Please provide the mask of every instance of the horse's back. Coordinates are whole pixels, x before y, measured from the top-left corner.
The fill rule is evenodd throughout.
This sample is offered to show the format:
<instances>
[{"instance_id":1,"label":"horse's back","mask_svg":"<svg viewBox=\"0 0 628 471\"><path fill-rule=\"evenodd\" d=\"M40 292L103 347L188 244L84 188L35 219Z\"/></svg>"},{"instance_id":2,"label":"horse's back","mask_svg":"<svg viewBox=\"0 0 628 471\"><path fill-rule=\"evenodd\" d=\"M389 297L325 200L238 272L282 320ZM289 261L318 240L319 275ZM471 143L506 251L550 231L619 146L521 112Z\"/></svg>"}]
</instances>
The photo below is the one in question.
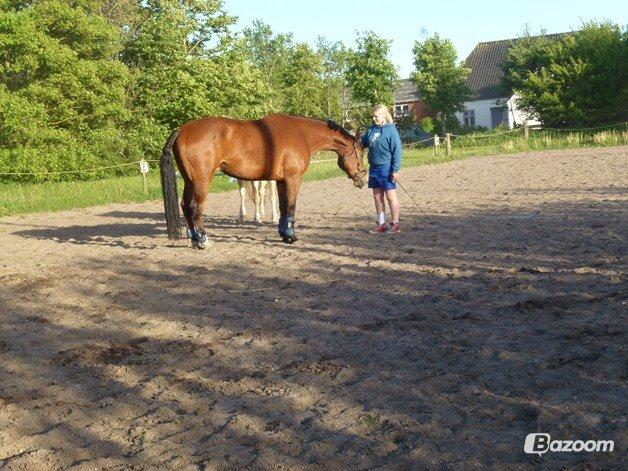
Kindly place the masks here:
<instances>
[{"instance_id":1,"label":"horse's back","mask_svg":"<svg viewBox=\"0 0 628 471\"><path fill-rule=\"evenodd\" d=\"M303 119L281 114L272 114L257 120L242 120L224 117L216 117L204 118L189 122L182 126L176 149L182 164L190 170L185 173L212 173L219 167L223 172L236 178L246 180L279 180L283 178L284 161L286 155L294 154L303 155L303 160L309 157L299 129L299 122Z\"/></svg>"},{"instance_id":2,"label":"horse's back","mask_svg":"<svg viewBox=\"0 0 628 471\"><path fill-rule=\"evenodd\" d=\"M181 127L181 131L177 142L180 147L191 150L197 147L201 147L207 149L223 143L227 143L234 140L241 139L242 131L248 127L245 121L222 117L208 117L188 122Z\"/></svg>"},{"instance_id":3,"label":"horse's back","mask_svg":"<svg viewBox=\"0 0 628 471\"><path fill-rule=\"evenodd\" d=\"M221 142L233 142L240 146L246 143L250 145L271 143L275 146L289 145L293 141L299 137L299 123L305 119L278 113L269 115L257 120L243 120L225 117L208 117L188 122L182 126L179 141L189 146L201 142L206 145Z\"/></svg>"}]
</instances>

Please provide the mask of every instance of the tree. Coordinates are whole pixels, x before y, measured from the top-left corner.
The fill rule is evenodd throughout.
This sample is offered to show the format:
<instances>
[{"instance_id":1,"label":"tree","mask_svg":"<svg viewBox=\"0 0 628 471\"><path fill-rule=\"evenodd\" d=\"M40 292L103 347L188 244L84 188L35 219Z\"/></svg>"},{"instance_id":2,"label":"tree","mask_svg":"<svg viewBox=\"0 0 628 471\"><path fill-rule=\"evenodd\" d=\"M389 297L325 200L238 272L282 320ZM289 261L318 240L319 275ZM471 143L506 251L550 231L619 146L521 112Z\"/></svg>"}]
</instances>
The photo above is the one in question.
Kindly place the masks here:
<instances>
[{"instance_id":1,"label":"tree","mask_svg":"<svg viewBox=\"0 0 628 471\"><path fill-rule=\"evenodd\" d=\"M192 119L221 113L218 99L212 93L211 83L226 70L219 70L215 59L234 46L228 28L235 20L222 11L220 0L195 0L182 3L177 0L150 0L142 4L142 20L136 29L128 35L123 56L125 62L133 73L134 82L131 92L134 107L149 119L170 130Z\"/></svg>"},{"instance_id":2,"label":"tree","mask_svg":"<svg viewBox=\"0 0 628 471\"><path fill-rule=\"evenodd\" d=\"M331 116L333 112L337 117L341 114L339 97L342 89L337 84L339 75L331 61L340 59L339 45L329 45L319 40L319 49L315 51L305 44L295 44L291 34L286 35L282 34L274 35L270 26L256 19L250 27L245 29L244 33L249 59L262 73L270 90L268 97L273 111L317 117ZM320 49L320 44L324 44L324 49Z\"/></svg>"},{"instance_id":3,"label":"tree","mask_svg":"<svg viewBox=\"0 0 628 471\"><path fill-rule=\"evenodd\" d=\"M268 97L271 110L276 112L284 111L284 95L281 74L287 63L294 45L291 33L274 35L270 26L259 20L254 20L251 27L245 28L243 32L249 61L260 70L269 92Z\"/></svg>"},{"instance_id":4,"label":"tree","mask_svg":"<svg viewBox=\"0 0 628 471\"><path fill-rule=\"evenodd\" d=\"M268 83L266 83L263 71L248 61L246 42L242 39L235 42L219 56L206 64L208 72L205 76L207 80L207 91L209 96L213 98L218 109L227 116L246 119L257 119L273 111L273 102L274 92Z\"/></svg>"},{"instance_id":5,"label":"tree","mask_svg":"<svg viewBox=\"0 0 628 471\"><path fill-rule=\"evenodd\" d=\"M325 94L323 108L326 112L326 116L338 122L343 122L344 118L345 102L345 77L348 65L348 60L349 52L342 42L337 42L331 43L323 37L318 37L317 42L317 52L322 56L324 69L322 75L322 79L325 85Z\"/></svg>"},{"instance_id":6,"label":"tree","mask_svg":"<svg viewBox=\"0 0 628 471\"><path fill-rule=\"evenodd\" d=\"M0 14L0 169L11 172L38 172L65 171L127 161L138 150L125 138L125 131L131 116L125 95L130 76L125 66L115 58L121 47L117 31L101 16L92 14L81 8L74 8L59 0L41 0L30 5L24 4L18 9L5 8Z\"/></svg>"},{"instance_id":7,"label":"tree","mask_svg":"<svg viewBox=\"0 0 628 471\"><path fill-rule=\"evenodd\" d=\"M421 92L423 101L435 111L444 131L445 123L454 116L455 111L464 111L464 102L470 98L471 91L465 82L471 70L460 65L456 65L456 52L451 40L440 38L438 34L423 41L415 41L413 49L414 58L413 62L416 69L411 78Z\"/></svg>"},{"instance_id":8,"label":"tree","mask_svg":"<svg viewBox=\"0 0 628 471\"><path fill-rule=\"evenodd\" d=\"M360 121L368 120L372 107L380 103L389 106L393 104L397 74L395 66L388 58L391 41L381 38L371 31L358 33L357 40L357 50L350 52L348 59L348 68L346 74L346 80L351 92L352 99L363 105L359 117Z\"/></svg>"},{"instance_id":9,"label":"tree","mask_svg":"<svg viewBox=\"0 0 628 471\"><path fill-rule=\"evenodd\" d=\"M290 54L289 59L281 69L280 78L284 100L283 109L286 113L315 117L322 117L327 115L324 109L325 97L325 84L322 78L324 69L322 57L305 44L297 44Z\"/></svg>"},{"instance_id":10,"label":"tree","mask_svg":"<svg viewBox=\"0 0 628 471\"><path fill-rule=\"evenodd\" d=\"M517 106L530 115L537 118L546 126L555 127L587 126L619 122L627 119L628 105L628 79L626 69L628 61L628 33L610 22L600 23L592 22L584 25L582 30L560 36L544 36L532 37L527 33L510 47L503 67L504 75L502 87L505 91L513 91L517 96Z\"/></svg>"}]
</instances>

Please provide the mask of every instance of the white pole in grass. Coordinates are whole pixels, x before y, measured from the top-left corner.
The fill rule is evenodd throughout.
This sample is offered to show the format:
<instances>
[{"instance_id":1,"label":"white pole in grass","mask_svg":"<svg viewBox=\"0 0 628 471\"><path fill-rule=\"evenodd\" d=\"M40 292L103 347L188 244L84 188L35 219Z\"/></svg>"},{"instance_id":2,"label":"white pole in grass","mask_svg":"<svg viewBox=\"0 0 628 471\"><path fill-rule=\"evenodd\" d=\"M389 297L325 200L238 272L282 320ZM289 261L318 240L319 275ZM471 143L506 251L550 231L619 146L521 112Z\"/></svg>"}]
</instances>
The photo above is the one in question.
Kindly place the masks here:
<instances>
[{"instance_id":1,"label":"white pole in grass","mask_svg":"<svg viewBox=\"0 0 628 471\"><path fill-rule=\"evenodd\" d=\"M147 161L143 159L139 161L140 167L140 175L141 173L143 191L145 194L148 193L147 188L147 182L146 175L149 171L149 165Z\"/></svg>"}]
</instances>

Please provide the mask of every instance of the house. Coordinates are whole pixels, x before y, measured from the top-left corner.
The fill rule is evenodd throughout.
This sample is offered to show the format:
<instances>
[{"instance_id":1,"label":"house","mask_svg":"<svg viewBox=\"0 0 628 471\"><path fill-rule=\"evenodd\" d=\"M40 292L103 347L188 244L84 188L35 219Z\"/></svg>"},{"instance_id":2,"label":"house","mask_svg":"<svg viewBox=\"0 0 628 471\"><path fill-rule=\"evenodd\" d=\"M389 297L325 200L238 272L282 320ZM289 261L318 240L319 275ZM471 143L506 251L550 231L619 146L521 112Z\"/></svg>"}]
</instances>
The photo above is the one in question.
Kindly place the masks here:
<instances>
[{"instance_id":1,"label":"house","mask_svg":"<svg viewBox=\"0 0 628 471\"><path fill-rule=\"evenodd\" d=\"M500 89L500 85L503 74L501 66L505 61L508 48L518 39L509 39L478 43L463 64L472 70L466 81L473 93L473 99L465 103L465 111L456 113L456 117L462 125L473 127L481 126L492 129L500 125L509 128L521 125L526 120L533 125L541 123L531 119L518 109L516 105L516 95L511 93L504 94ZM553 34L546 37L555 37L562 36L562 34Z\"/></svg>"},{"instance_id":2,"label":"house","mask_svg":"<svg viewBox=\"0 0 628 471\"><path fill-rule=\"evenodd\" d=\"M409 79L402 79L397 81L394 98L393 111L393 115L394 119L412 116L418 120L428 116L434 116L434 113L430 111L425 103L422 102L420 93L415 84Z\"/></svg>"},{"instance_id":3,"label":"house","mask_svg":"<svg viewBox=\"0 0 628 471\"><path fill-rule=\"evenodd\" d=\"M419 121L427 116L434 117L435 113L431 111L421 99L421 95L417 88L410 79L401 79L396 81L395 86L393 109L394 120L413 117L413 121ZM352 109L367 109L370 105L360 104L351 104L351 93L349 87L344 87L341 103L343 111L344 123L351 123L351 118L350 114Z\"/></svg>"}]
</instances>

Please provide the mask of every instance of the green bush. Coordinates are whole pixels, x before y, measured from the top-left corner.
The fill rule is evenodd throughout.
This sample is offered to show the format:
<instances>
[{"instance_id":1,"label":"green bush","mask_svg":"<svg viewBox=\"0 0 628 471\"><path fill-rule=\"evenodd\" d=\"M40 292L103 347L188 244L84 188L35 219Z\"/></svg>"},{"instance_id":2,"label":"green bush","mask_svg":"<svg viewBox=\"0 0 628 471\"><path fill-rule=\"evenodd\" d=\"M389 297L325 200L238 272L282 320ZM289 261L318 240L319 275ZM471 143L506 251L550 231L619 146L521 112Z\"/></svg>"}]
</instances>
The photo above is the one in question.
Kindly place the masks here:
<instances>
[{"instance_id":1,"label":"green bush","mask_svg":"<svg viewBox=\"0 0 628 471\"><path fill-rule=\"evenodd\" d=\"M435 124L433 118L429 117L424 117L421 121L421 128L426 132L432 134L434 134L435 128Z\"/></svg>"},{"instance_id":2,"label":"green bush","mask_svg":"<svg viewBox=\"0 0 628 471\"><path fill-rule=\"evenodd\" d=\"M588 127L625 121L628 117L628 31L618 25L607 22L591 22L584 25L581 30L558 36L526 36L516 41L509 50L503 66L504 76L502 86L504 93L514 91L518 96L518 107L529 115L537 117L545 126L557 128Z\"/></svg>"}]
</instances>

